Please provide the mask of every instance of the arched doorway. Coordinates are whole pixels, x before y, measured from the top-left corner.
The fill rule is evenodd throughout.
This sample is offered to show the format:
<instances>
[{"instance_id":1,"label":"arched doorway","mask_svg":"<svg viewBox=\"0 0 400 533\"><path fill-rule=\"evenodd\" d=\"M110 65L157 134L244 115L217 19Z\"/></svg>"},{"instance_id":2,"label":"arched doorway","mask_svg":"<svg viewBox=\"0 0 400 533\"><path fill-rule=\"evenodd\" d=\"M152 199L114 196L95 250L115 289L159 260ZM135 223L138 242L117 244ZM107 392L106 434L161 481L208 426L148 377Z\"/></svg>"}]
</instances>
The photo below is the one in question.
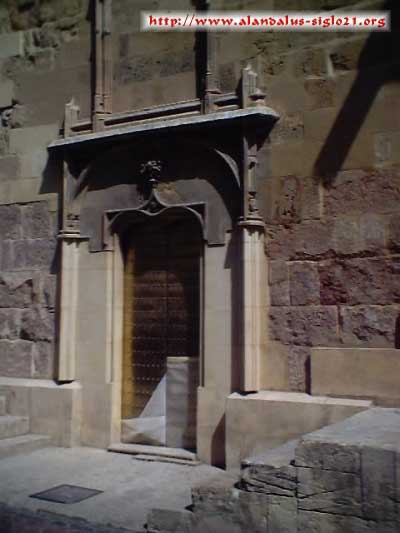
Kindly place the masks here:
<instances>
[{"instance_id":1,"label":"arched doorway","mask_svg":"<svg viewBox=\"0 0 400 533\"><path fill-rule=\"evenodd\" d=\"M121 237L124 260L124 331L122 381L122 438L123 442L172 446L194 449L196 441L196 395L199 382L200 330L200 286L202 247L202 237L198 220L186 213L173 212L151 217L128 228Z\"/></svg>"}]
</instances>

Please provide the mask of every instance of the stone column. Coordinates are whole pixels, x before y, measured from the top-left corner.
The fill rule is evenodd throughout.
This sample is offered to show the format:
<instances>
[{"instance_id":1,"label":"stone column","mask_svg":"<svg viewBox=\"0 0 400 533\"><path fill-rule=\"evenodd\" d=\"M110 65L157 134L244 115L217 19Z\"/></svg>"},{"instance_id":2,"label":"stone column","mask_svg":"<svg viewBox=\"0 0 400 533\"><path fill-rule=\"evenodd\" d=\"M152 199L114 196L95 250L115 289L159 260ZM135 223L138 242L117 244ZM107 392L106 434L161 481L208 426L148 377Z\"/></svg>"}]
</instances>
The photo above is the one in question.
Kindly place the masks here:
<instances>
[{"instance_id":1,"label":"stone column","mask_svg":"<svg viewBox=\"0 0 400 533\"><path fill-rule=\"evenodd\" d=\"M261 220L249 219L238 224L242 232L242 349L242 382L241 389L246 392L256 391L260 389L262 355L265 348L265 344L266 282L266 266L264 248L264 224Z\"/></svg>"},{"instance_id":2,"label":"stone column","mask_svg":"<svg viewBox=\"0 0 400 533\"><path fill-rule=\"evenodd\" d=\"M60 306L60 324L58 372L58 381L72 381L76 379L76 325L78 294L79 245L81 240L79 234L73 233L61 232L59 236L61 243L61 283Z\"/></svg>"}]
</instances>

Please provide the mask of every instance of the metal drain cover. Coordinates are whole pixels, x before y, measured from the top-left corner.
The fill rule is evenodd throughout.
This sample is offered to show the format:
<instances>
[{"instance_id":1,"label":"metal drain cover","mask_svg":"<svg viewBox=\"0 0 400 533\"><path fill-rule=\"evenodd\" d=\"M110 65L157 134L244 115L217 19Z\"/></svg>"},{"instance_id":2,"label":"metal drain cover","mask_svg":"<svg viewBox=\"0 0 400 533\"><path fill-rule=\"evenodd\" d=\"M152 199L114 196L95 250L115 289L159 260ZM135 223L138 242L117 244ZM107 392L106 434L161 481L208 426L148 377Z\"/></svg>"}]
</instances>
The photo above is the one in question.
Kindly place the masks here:
<instances>
[{"instance_id":1,"label":"metal drain cover","mask_svg":"<svg viewBox=\"0 0 400 533\"><path fill-rule=\"evenodd\" d=\"M30 497L42 500L66 504L71 504L80 502L103 492L102 491L78 486L63 484L39 493L31 495Z\"/></svg>"}]
</instances>

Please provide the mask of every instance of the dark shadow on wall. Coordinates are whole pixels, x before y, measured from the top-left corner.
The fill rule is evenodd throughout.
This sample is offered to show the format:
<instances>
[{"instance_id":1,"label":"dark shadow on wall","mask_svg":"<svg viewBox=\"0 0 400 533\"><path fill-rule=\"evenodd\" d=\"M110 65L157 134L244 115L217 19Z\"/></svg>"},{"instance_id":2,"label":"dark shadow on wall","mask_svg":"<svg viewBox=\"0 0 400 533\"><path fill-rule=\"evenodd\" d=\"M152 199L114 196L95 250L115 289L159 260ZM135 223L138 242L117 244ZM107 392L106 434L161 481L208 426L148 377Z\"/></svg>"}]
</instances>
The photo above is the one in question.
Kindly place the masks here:
<instances>
[{"instance_id":1,"label":"dark shadow on wall","mask_svg":"<svg viewBox=\"0 0 400 533\"><path fill-rule=\"evenodd\" d=\"M400 57L398 52L400 48L399 35L399 22L400 8L394 9L396 1L389 0L384 3L382 9L391 11L391 32L372 32L367 41L360 55L358 63L358 75L319 154L314 166L314 175L322 178L324 185L328 187L332 184L360 130L380 88L386 83L400 81Z\"/></svg>"}]
</instances>

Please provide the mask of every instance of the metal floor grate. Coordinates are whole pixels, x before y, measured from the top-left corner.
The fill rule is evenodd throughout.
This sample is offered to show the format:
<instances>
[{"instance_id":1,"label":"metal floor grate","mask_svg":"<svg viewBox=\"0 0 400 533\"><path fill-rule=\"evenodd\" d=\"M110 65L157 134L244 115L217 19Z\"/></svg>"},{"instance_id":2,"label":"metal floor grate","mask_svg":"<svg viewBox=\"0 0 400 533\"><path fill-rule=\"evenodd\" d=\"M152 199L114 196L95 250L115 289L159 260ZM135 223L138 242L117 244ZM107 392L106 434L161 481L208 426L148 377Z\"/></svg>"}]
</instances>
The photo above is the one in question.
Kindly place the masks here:
<instances>
[{"instance_id":1,"label":"metal floor grate","mask_svg":"<svg viewBox=\"0 0 400 533\"><path fill-rule=\"evenodd\" d=\"M103 492L103 491L73 485L63 484L30 496L30 497L42 500L66 504L71 504L80 502Z\"/></svg>"}]
</instances>

